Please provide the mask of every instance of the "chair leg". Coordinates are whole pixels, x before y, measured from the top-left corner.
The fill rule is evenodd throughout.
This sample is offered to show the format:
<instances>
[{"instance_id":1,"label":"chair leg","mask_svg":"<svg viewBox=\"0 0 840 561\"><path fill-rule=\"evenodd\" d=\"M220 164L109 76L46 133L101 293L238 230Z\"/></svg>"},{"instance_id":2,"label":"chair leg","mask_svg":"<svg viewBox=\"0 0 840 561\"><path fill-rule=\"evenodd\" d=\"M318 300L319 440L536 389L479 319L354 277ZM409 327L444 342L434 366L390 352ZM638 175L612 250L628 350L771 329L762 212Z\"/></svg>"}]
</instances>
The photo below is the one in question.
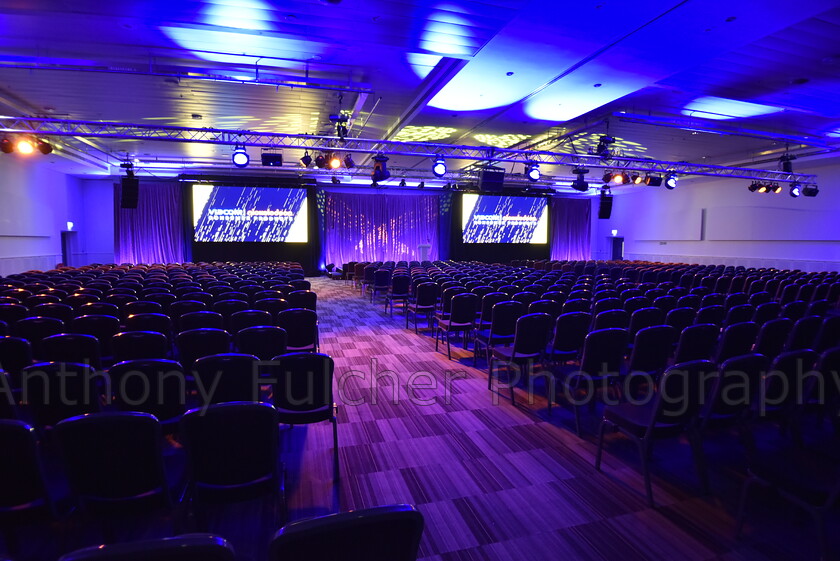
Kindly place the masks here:
<instances>
[{"instance_id":1,"label":"chair leg","mask_svg":"<svg viewBox=\"0 0 840 561\"><path fill-rule=\"evenodd\" d=\"M737 537L741 535L746 516L746 507L750 488L757 482L756 478L754 476L750 475L744 483L741 490L738 511L736 517L736 521L735 536Z\"/></svg>"},{"instance_id":2,"label":"chair leg","mask_svg":"<svg viewBox=\"0 0 840 561\"><path fill-rule=\"evenodd\" d=\"M691 446L695 467L703 492L708 494L710 489L708 477L708 474L702 440L699 435L695 431L691 431L695 433L688 435L689 442Z\"/></svg>"},{"instance_id":3,"label":"chair leg","mask_svg":"<svg viewBox=\"0 0 840 561\"><path fill-rule=\"evenodd\" d=\"M435 350L438 351L439 347L439 341L440 327L438 326L435 330L434 334L435 336L435 344L436 342Z\"/></svg>"},{"instance_id":4,"label":"chair leg","mask_svg":"<svg viewBox=\"0 0 840 561\"><path fill-rule=\"evenodd\" d=\"M649 463L650 463L650 453L649 444L644 441L640 440L637 441L640 454L646 494L648 504L650 508L655 508L653 497L652 487Z\"/></svg>"},{"instance_id":5,"label":"chair leg","mask_svg":"<svg viewBox=\"0 0 840 561\"><path fill-rule=\"evenodd\" d=\"M600 471L602 456L603 441L604 435L608 421L604 419L600 422L599 428L598 441L597 446L595 462L595 469Z\"/></svg>"},{"instance_id":6,"label":"chair leg","mask_svg":"<svg viewBox=\"0 0 840 561\"><path fill-rule=\"evenodd\" d=\"M492 389L493 369L494 363L493 356L488 353L488 390ZM488 349L489 351L489 346Z\"/></svg>"},{"instance_id":7,"label":"chair leg","mask_svg":"<svg viewBox=\"0 0 840 561\"><path fill-rule=\"evenodd\" d=\"M447 351L448 359L451 360L451 340L450 333L448 330L446 333L447 349Z\"/></svg>"},{"instance_id":8,"label":"chair leg","mask_svg":"<svg viewBox=\"0 0 840 561\"><path fill-rule=\"evenodd\" d=\"M332 417L331 420L333 426L334 462L334 480L337 481L340 479L339 452L338 443L337 420L336 417Z\"/></svg>"}]
</instances>

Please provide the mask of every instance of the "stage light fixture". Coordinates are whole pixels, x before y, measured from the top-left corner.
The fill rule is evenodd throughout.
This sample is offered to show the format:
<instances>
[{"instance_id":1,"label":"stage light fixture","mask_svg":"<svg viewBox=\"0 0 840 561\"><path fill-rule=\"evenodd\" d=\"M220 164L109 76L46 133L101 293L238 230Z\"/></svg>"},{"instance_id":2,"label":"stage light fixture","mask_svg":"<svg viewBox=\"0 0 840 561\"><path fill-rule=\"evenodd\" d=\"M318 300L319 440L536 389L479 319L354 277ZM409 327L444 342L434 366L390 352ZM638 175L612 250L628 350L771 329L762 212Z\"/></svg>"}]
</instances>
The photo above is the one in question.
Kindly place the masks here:
<instances>
[{"instance_id":1,"label":"stage light fixture","mask_svg":"<svg viewBox=\"0 0 840 561\"><path fill-rule=\"evenodd\" d=\"M354 162L351 154L347 154L344 159L344 163L345 167L349 169L354 167L355 166L355 162Z\"/></svg>"},{"instance_id":2,"label":"stage light fixture","mask_svg":"<svg viewBox=\"0 0 840 561\"><path fill-rule=\"evenodd\" d=\"M671 173L665 177L664 182L666 189L671 190L675 189L677 185L677 178L676 174Z\"/></svg>"},{"instance_id":3,"label":"stage light fixture","mask_svg":"<svg viewBox=\"0 0 840 561\"><path fill-rule=\"evenodd\" d=\"M770 186L770 192L774 194L778 194L782 192L782 187L777 183L775 183Z\"/></svg>"},{"instance_id":4,"label":"stage light fixture","mask_svg":"<svg viewBox=\"0 0 840 561\"><path fill-rule=\"evenodd\" d=\"M633 184L638 185L643 183L644 181L644 177L643 177L638 173L633 172L630 176L630 182Z\"/></svg>"},{"instance_id":5,"label":"stage light fixture","mask_svg":"<svg viewBox=\"0 0 840 561\"><path fill-rule=\"evenodd\" d=\"M620 171L614 174L612 178L612 182L617 185L621 185L629 183L630 179L626 172Z\"/></svg>"},{"instance_id":6,"label":"stage light fixture","mask_svg":"<svg viewBox=\"0 0 840 561\"><path fill-rule=\"evenodd\" d=\"M656 187L661 186L663 180L662 176L658 175L653 175L647 174L644 180L644 183L649 186L652 186Z\"/></svg>"},{"instance_id":7,"label":"stage light fixture","mask_svg":"<svg viewBox=\"0 0 840 561\"><path fill-rule=\"evenodd\" d=\"M53 151L53 147L49 142L38 139L37 142L37 147L40 152L45 155L49 154Z\"/></svg>"},{"instance_id":8,"label":"stage light fixture","mask_svg":"<svg viewBox=\"0 0 840 561\"><path fill-rule=\"evenodd\" d=\"M424 181L420 181L417 187L419 188L417 189L421 189L425 188L425 183Z\"/></svg>"},{"instance_id":9,"label":"stage light fixture","mask_svg":"<svg viewBox=\"0 0 840 561\"><path fill-rule=\"evenodd\" d=\"M606 171L605 171L602 177L603 184L604 183L609 183L612 179L613 175L612 171L608 170Z\"/></svg>"},{"instance_id":10,"label":"stage light fixture","mask_svg":"<svg viewBox=\"0 0 840 561\"><path fill-rule=\"evenodd\" d=\"M336 169L340 167L341 165L341 159L336 155L332 155L329 159L329 167L332 169Z\"/></svg>"},{"instance_id":11,"label":"stage light fixture","mask_svg":"<svg viewBox=\"0 0 840 561\"><path fill-rule=\"evenodd\" d=\"M529 181L534 182L539 181L541 174L540 175L539 164L536 162L530 162L527 164L526 175Z\"/></svg>"},{"instance_id":12,"label":"stage light fixture","mask_svg":"<svg viewBox=\"0 0 840 561\"><path fill-rule=\"evenodd\" d=\"M404 178L402 179L401 179L399 183L399 187L406 187L406 182Z\"/></svg>"},{"instance_id":13,"label":"stage light fixture","mask_svg":"<svg viewBox=\"0 0 840 561\"><path fill-rule=\"evenodd\" d=\"M7 154L14 152L14 146L12 142L7 138L3 138L0 142L0 151Z\"/></svg>"},{"instance_id":14,"label":"stage light fixture","mask_svg":"<svg viewBox=\"0 0 840 561\"><path fill-rule=\"evenodd\" d=\"M332 176L331 180L332 184L339 184L341 183L337 176Z\"/></svg>"},{"instance_id":15,"label":"stage light fixture","mask_svg":"<svg viewBox=\"0 0 840 561\"><path fill-rule=\"evenodd\" d=\"M793 173L792 166L792 161L796 159L796 155L784 154L779 158L780 166L781 170L786 173Z\"/></svg>"},{"instance_id":16,"label":"stage light fixture","mask_svg":"<svg viewBox=\"0 0 840 561\"><path fill-rule=\"evenodd\" d=\"M595 153L600 156L604 159L610 159L612 156L612 154L608 147L615 142L615 138L611 137L607 135L603 135L599 138L599 142L596 148Z\"/></svg>"},{"instance_id":17,"label":"stage light fixture","mask_svg":"<svg viewBox=\"0 0 840 561\"><path fill-rule=\"evenodd\" d=\"M314 160L315 164L316 167L322 169L326 167L327 165L327 158L322 154L318 154Z\"/></svg>"},{"instance_id":18,"label":"stage light fixture","mask_svg":"<svg viewBox=\"0 0 840 561\"><path fill-rule=\"evenodd\" d=\"M584 192L589 191L589 184L585 181L584 177L589 171L587 168L577 167L571 171L578 177L572 182L571 187L577 191Z\"/></svg>"},{"instance_id":19,"label":"stage light fixture","mask_svg":"<svg viewBox=\"0 0 840 561\"><path fill-rule=\"evenodd\" d=\"M344 140L348 133L348 130L346 126L342 123L337 123L336 128L336 133L340 140Z\"/></svg>"},{"instance_id":20,"label":"stage light fixture","mask_svg":"<svg viewBox=\"0 0 840 561\"><path fill-rule=\"evenodd\" d=\"M759 183L758 185L757 192L761 193L765 193L769 192L770 186L769 184Z\"/></svg>"},{"instance_id":21,"label":"stage light fixture","mask_svg":"<svg viewBox=\"0 0 840 561\"><path fill-rule=\"evenodd\" d=\"M748 189L750 192L754 192L760 188L760 184L759 183L754 181L749 185Z\"/></svg>"},{"instance_id":22,"label":"stage light fixture","mask_svg":"<svg viewBox=\"0 0 840 561\"><path fill-rule=\"evenodd\" d=\"M306 150L304 155L300 160L301 164L305 167L307 168L311 165L312 161L311 157Z\"/></svg>"},{"instance_id":23,"label":"stage light fixture","mask_svg":"<svg viewBox=\"0 0 840 561\"><path fill-rule=\"evenodd\" d=\"M387 168L388 157L380 153L373 157L374 162L372 176L375 182L382 181L388 179L391 175Z\"/></svg>"},{"instance_id":24,"label":"stage light fixture","mask_svg":"<svg viewBox=\"0 0 840 561\"><path fill-rule=\"evenodd\" d=\"M790 184L790 186L789 193L790 197L795 198L799 197L801 194L801 187L799 183L795 182L794 182Z\"/></svg>"},{"instance_id":25,"label":"stage light fixture","mask_svg":"<svg viewBox=\"0 0 840 561\"><path fill-rule=\"evenodd\" d=\"M819 194L819 189L817 185L807 185L802 188L802 195L805 197L815 197Z\"/></svg>"},{"instance_id":26,"label":"stage light fixture","mask_svg":"<svg viewBox=\"0 0 840 561\"><path fill-rule=\"evenodd\" d=\"M249 157L244 146L237 144L234 149L231 158L233 165L238 168L244 168L248 166L249 162Z\"/></svg>"},{"instance_id":27,"label":"stage light fixture","mask_svg":"<svg viewBox=\"0 0 840 561\"><path fill-rule=\"evenodd\" d=\"M17 140L15 148L18 153L25 155L30 155L35 151L35 147L33 142L31 139L24 137Z\"/></svg>"},{"instance_id":28,"label":"stage light fixture","mask_svg":"<svg viewBox=\"0 0 840 561\"><path fill-rule=\"evenodd\" d=\"M435 176L440 178L446 174L447 168L445 160L443 157L437 157L434 162L432 167L432 171Z\"/></svg>"}]
</instances>

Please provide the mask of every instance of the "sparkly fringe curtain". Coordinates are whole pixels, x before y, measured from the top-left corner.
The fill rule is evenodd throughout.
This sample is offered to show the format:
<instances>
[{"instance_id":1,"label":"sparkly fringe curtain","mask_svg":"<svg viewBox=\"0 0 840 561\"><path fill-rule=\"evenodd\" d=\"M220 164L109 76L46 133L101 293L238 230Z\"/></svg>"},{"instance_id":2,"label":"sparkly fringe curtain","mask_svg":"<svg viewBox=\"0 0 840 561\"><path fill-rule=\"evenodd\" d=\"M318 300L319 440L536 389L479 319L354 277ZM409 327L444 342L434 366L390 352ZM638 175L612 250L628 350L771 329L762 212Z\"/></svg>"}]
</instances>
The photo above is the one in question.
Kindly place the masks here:
<instances>
[{"instance_id":1,"label":"sparkly fringe curtain","mask_svg":"<svg viewBox=\"0 0 840 561\"><path fill-rule=\"evenodd\" d=\"M394 195L334 193L326 192L325 197L324 234L324 262L339 265L353 261L420 260L418 245L430 244L429 260L438 259L439 213L439 201L436 195Z\"/></svg>"},{"instance_id":2,"label":"sparkly fringe curtain","mask_svg":"<svg viewBox=\"0 0 840 561\"><path fill-rule=\"evenodd\" d=\"M551 260L589 260L591 254L590 239L591 201L587 199L580 199L553 197L549 199L551 239Z\"/></svg>"},{"instance_id":3,"label":"sparkly fringe curtain","mask_svg":"<svg viewBox=\"0 0 840 561\"><path fill-rule=\"evenodd\" d=\"M182 185L178 182L156 182L140 179L137 209L120 209L120 184L115 184L115 259L117 263L168 263L183 262L187 260L186 239L183 226L184 202Z\"/></svg>"}]
</instances>

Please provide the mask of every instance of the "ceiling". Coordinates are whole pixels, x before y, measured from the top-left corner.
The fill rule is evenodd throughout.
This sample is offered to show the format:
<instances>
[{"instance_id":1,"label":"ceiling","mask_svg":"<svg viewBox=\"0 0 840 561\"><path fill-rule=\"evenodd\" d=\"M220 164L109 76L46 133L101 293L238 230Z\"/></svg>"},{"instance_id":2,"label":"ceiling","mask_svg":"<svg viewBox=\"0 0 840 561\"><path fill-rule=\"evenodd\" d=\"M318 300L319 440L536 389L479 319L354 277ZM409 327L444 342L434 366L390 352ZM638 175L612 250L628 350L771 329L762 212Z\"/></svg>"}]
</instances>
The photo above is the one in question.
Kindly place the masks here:
<instances>
[{"instance_id":1,"label":"ceiling","mask_svg":"<svg viewBox=\"0 0 840 561\"><path fill-rule=\"evenodd\" d=\"M579 1L347 0L111 0L6 0L0 4L0 112L8 115L296 134L335 136L334 115L348 115L349 137L587 153L604 133L616 137L619 155L680 162L771 167L782 152L833 153L840 145L840 7L835 0L715 0ZM49 159L71 174L115 174L121 161L132 159L143 173L155 175L210 169L226 174L239 171L230 164L231 146L129 139L61 137ZM429 170L429 158L393 156L394 180ZM301 173L299 150L284 150L284 173ZM545 175L568 176L568 169L543 169ZM259 163L259 147L249 147L253 165ZM451 161L450 170L473 163Z\"/></svg>"}]
</instances>

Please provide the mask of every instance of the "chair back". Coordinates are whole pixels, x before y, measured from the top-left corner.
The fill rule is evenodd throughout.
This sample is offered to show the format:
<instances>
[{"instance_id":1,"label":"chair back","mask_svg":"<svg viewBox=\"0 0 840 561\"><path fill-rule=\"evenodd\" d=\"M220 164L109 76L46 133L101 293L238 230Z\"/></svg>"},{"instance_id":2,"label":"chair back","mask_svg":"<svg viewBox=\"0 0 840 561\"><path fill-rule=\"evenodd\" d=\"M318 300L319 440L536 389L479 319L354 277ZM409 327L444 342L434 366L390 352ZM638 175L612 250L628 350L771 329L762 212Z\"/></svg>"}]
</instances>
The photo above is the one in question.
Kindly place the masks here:
<instances>
[{"instance_id":1,"label":"chair back","mask_svg":"<svg viewBox=\"0 0 840 561\"><path fill-rule=\"evenodd\" d=\"M270 326L274 324L274 319L271 313L263 310L243 310L232 314L229 320L230 333L236 333L245 328L256 326Z\"/></svg>"},{"instance_id":2,"label":"chair back","mask_svg":"<svg viewBox=\"0 0 840 561\"><path fill-rule=\"evenodd\" d=\"M562 304L553 300L540 299L533 302L528 306L528 313L548 313L552 318L552 324L562 312Z\"/></svg>"},{"instance_id":3,"label":"chair back","mask_svg":"<svg viewBox=\"0 0 840 561\"><path fill-rule=\"evenodd\" d=\"M629 324L629 315L622 309L611 309L599 313L594 317L592 329L597 330L611 328L617 328L626 329Z\"/></svg>"},{"instance_id":4,"label":"chair back","mask_svg":"<svg viewBox=\"0 0 840 561\"><path fill-rule=\"evenodd\" d=\"M287 345L287 334L285 330L279 327L273 326L255 326L242 329L235 335L237 351L241 353L257 356L262 361L267 361L280 354L285 354Z\"/></svg>"},{"instance_id":5,"label":"chair back","mask_svg":"<svg viewBox=\"0 0 840 561\"><path fill-rule=\"evenodd\" d=\"M661 377L655 399L655 410L649 430L659 423L671 425L684 425L697 418L705 397L705 384L710 373L715 372L715 366L711 361L703 360L696 360L675 364L667 369Z\"/></svg>"},{"instance_id":6,"label":"chair back","mask_svg":"<svg viewBox=\"0 0 840 561\"><path fill-rule=\"evenodd\" d=\"M71 362L88 364L94 368L99 368L101 364L101 353L99 340L91 335L72 333L62 333L44 338L41 342L43 359L47 361L58 362Z\"/></svg>"},{"instance_id":7,"label":"chair back","mask_svg":"<svg viewBox=\"0 0 840 561\"><path fill-rule=\"evenodd\" d=\"M725 328L721 334L714 356L715 362L719 364L732 357L747 354L752 351L758 332L757 324L747 321L733 324Z\"/></svg>"},{"instance_id":8,"label":"chair back","mask_svg":"<svg viewBox=\"0 0 840 561\"><path fill-rule=\"evenodd\" d=\"M198 397L204 405L218 403L236 401L259 401L259 377L260 373L257 367L258 358L252 355L237 353L223 353L204 356L196 359L193 365L193 370L196 380L207 391Z\"/></svg>"},{"instance_id":9,"label":"chair back","mask_svg":"<svg viewBox=\"0 0 840 561\"><path fill-rule=\"evenodd\" d=\"M152 331L128 331L115 334L111 339L111 348L114 361L120 361L147 358L166 358L169 351L169 344L166 336L161 333Z\"/></svg>"},{"instance_id":10,"label":"chair back","mask_svg":"<svg viewBox=\"0 0 840 561\"><path fill-rule=\"evenodd\" d=\"M274 357L268 370L273 386L273 402L278 411L281 423L303 424L321 421L333 417L333 384L334 360L326 354L296 352Z\"/></svg>"},{"instance_id":11,"label":"chair back","mask_svg":"<svg viewBox=\"0 0 840 561\"><path fill-rule=\"evenodd\" d=\"M450 320L451 324L474 324L479 301L479 297L475 294L468 292L463 292L452 297L451 304L451 309Z\"/></svg>"},{"instance_id":12,"label":"chair back","mask_svg":"<svg viewBox=\"0 0 840 561\"><path fill-rule=\"evenodd\" d=\"M815 351L808 349L799 349L783 352L774 358L770 367L770 371L766 377L762 399L762 405L767 404L773 407L788 407L804 403L804 396L800 393L800 389L806 387L805 380L806 374L811 373L819 357Z\"/></svg>"},{"instance_id":13,"label":"chair back","mask_svg":"<svg viewBox=\"0 0 840 561\"><path fill-rule=\"evenodd\" d=\"M433 282L423 282L416 286L416 292L415 305L419 307L431 307L435 306L439 292L439 289L437 284Z\"/></svg>"},{"instance_id":14,"label":"chair back","mask_svg":"<svg viewBox=\"0 0 840 561\"><path fill-rule=\"evenodd\" d=\"M292 349L315 349L318 337L317 313L312 310L301 308L293 308L280 312L277 317L276 325L284 329L287 334L287 348Z\"/></svg>"},{"instance_id":15,"label":"chair back","mask_svg":"<svg viewBox=\"0 0 840 561\"><path fill-rule=\"evenodd\" d=\"M552 345L553 350L561 352L573 352L578 353L582 348L591 323L592 316L587 312L570 312L561 314L557 317Z\"/></svg>"},{"instance_id":16,"label":"chair back","mask_svg":"<svg viewBox=\"0 0 840 561\"><path fill-rule=\"evenodd\" d=\"M110 377L115 406L122 411L137 411L153 415L163 423L181 415L185 409L187 391L186 376L180 363L164 359L139 359L120 362L112 366L108 371Z\"/></svg>"},{"instance_id":17,"label":"chair back","mask_svg":"<svg viewBox=\"0 0 840 561\"><path fill-rule=\"evenodd\" d=\"M524 355L537 355L544 352L552 326L552 319L550 315L545 313L530 313L520 316L516 321L516 326L513 347L514 358Z\"/></svg>"},{"instance_id":18,"label":"chair back","mask_svg":"<svg viewBox=\"0 0 840 561\"><path fill-rule=\"evenodd\" d=\"M269 546L269 561L300 561L318 559L337 561L369 561L373 560L404 561L415 561L424 527L423 515L410 505L394 505L377 507L335 514L294 522L282 528L276 533Z\"/></svg>"},{"instance_id":19,"label":"chair back","mask_svg":"<svg viewBox=\"0 0 840 561\"><path fill-rule=\"evenodd\" d=\"M162 313L139 313L130 315L126 318L124 323L126 330L133 331L152 331L161 333L168 338L171 337L173 331L171 319L166 315Z\"/></svg>"},{"instance_id":20,"label":"chair back","mask_svg":"<svg viewBox=\"0 0 840 561\"><path fill-rule=\"evenodd\" d=\"M164 472L161 444L161 428L157 419L150 414L135 412L109 412L74 417L61 421L55 428L57 440L61 448L67 477L72 491L83 507L88 507L102 513L118 513L132 505L154 503L155 508L170 504L168 485Z\"/></svg>"},{"instance_id":21,"label":"chair back","mask_svg":"<svg viewBox=\"0 0 840 561\"><path fill-rule=\"evenodd\" d=\"M669 325L657 325L640 329L636 332L628 368L629 372L645 372L653 375L661 373L666 367L677 339L677 331Z\"/></svg>"},{"instance_id":22,"label":"chair back","mask_svg":"<svg viewBox=\"0 0 840 561\"><path fill-rule=\"evenodd\" d=\"M630 317L629 330L630 337L635 337L636 333L641 329L657 325L663 325L665 320L665 315L662 310L656 307L646 307L635 310Z\"/></svg>"},{"instance_id":23,"label":"chair back","mask_svg":"<svg viewBox=\"0 0 840 561\"><path fill-rule=\"evenodd\" d=\"M206 328L200 328L180 332L175 339L175 346L179 360L186 370L191 370L196 360L203 357L230 351L231 337L228 332L220 329Z\"/></svg>"},{"instance_id":24,"label":"chair back","mask_svg":"<svg viewBox=\"0 0 840 561\"><path fill-rule=\"evenodd\" d=\"M492 307L491 318L490 331L493 336L505 337L514 335L518 319L526 313L526 307L523 303L512 300L505 300L497 303Z\"/></svg>"},{"instance_id":25,"label":"chair back","mask_svg":"<svg viewBox=\"0 0 840 561\"><path fill-rule=\"evenodd\" d=\"M777 317L762 324L757 335L753 351L772 359L784 350L785 344L793 327L793 321L787 318L781 318Z\"/></svg>"},{"instance_id":26,"label":"chair back","mask_svg":"<svg viewBox=\"0 0 840 561\"><path fill-rule=\"evenodd\" d=\"M34 428L20 420L0 419L0 448L9 461L0 462L0 519L4 524L13 522L16 515L22 515L35 508L51 508L37 447L37 439Z\"/></svg>"},{"instance_id":27,"label":"chair back","mask_svg":"<svg viewBox=\"0 0 840 561\"><path fill-rule=\"evenodd\" d=\"M628 333L626 329L616 328L608 328L591 331L587 334L584 342L580 364L580 371L592 377L597 377L609 374L615 375L620 374L628 341Z\"/></svg>"},{"instance_id":28,"label":"chair back","mask_svg":"<svg viewBox=\"0 0 840 561\"><path fill-rule=\"evenodd\" d=\"M308 290L296 290L289 293L286 297L286 299L292 308L304 308L315 311L317 307L317 295L315 292Z\"/></svg>"},{"instance_id":29,"label":"chair back","mask_svg":"<svg viewBox=\"0 0 840 561\"><path fill-rule=\"evenodd\" d=\"M101 383L104 375L96 373L89 365L77 363L41 362L23 368L21 375L23 390L21 394L22 401L28 405L36 424L40 427L54 426L61 420L74 416L98 412L100 408L99 399Z\"/></svg>"},{"instance_id":30,"label":"chair back","mask_svg":"<svg viewBox=\"0 0 840 561\"><path fill-rule=\"evenodd\" d=\"M5 336L0 338L0 370L9 374L11 384L13 388L20 388L20 378L22 369L32 364L33 360L32 348L28 340L19 337Z\"/></svg>"},{"instance_id":31,"label":"chair back","mask_svg":"<svg viewBox=\"0 0 840 561\"><path fill-rule=\"evenodd\" d=\"M720 366L719 373L715 380L705 417L717 416L732 417L746 414L757 402L763 374L767 372L771 361L763 355L755 353L750 353L726 359Z\"/></svg>"},{"instance_id":32,"label":"chair back","mask_svg":"<svg viewBox=\"0 0 840 561\"><path fill-rule=\"evenodd\" d=\"M697 360L707 360L711 358L720 332L718 326L713 324L695 324L682 329L675 354L675 363L691 362Z\"/></svg>"},{"instance_id":33,"label":"chair back","mask_svg":"<svg viewBox=\"0 0 840 561\"><path fill-rule=\"evenodd\" d=\"M223 538L207 534L193 534L179 536L88 547L65 554L57 561L148 561L152 560L163 561L236 561L236 555L231 545Z\"/></svg>"},{"instance_id":34,"label":"chair back","mask_svg":"<svg viewBox=\"0 0 840 561\"><path fill-rule=\"evenodd\" d=\"M806 316L796 321L790 333L785 345L785 350L814 349L817 337L823 322L823 318L816 316Z\"/></svg>"}]
</instances>

